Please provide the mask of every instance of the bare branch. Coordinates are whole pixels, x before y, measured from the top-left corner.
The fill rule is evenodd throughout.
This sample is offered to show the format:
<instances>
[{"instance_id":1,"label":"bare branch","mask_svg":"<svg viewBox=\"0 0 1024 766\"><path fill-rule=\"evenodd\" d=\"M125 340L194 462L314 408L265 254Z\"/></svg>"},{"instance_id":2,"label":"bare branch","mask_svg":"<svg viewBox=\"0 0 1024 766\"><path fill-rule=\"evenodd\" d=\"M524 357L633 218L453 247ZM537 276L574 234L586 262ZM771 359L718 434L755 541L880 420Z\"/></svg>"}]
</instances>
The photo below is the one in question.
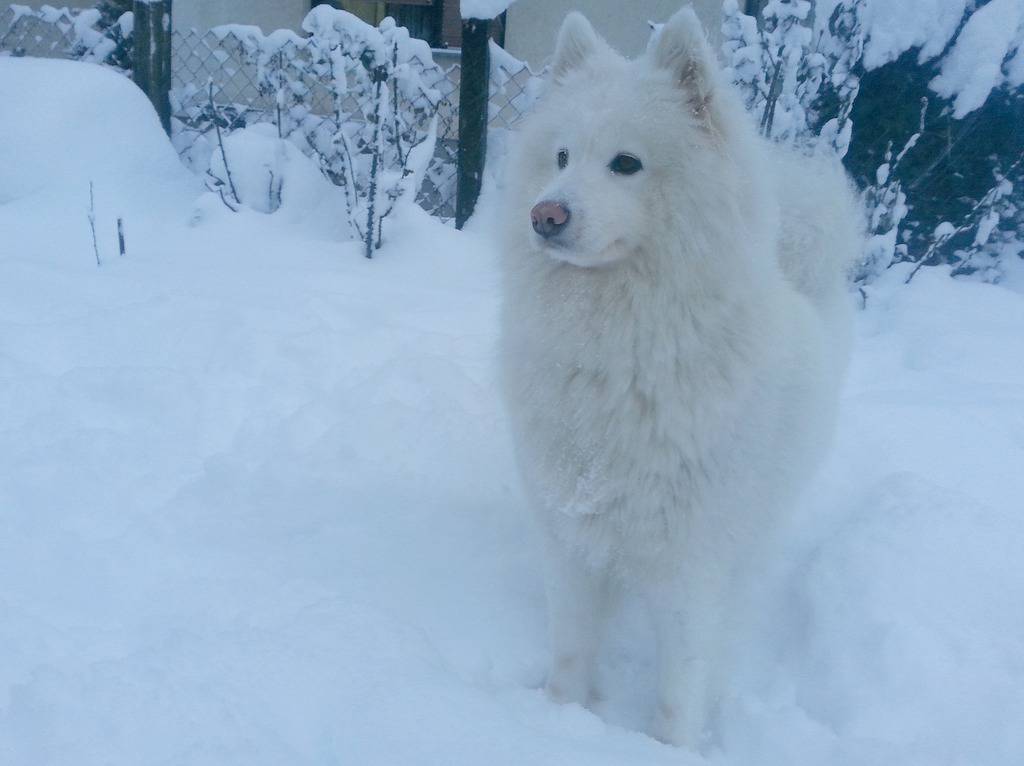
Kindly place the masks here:
<instances>
[{"instance_id":1,"label":"bare branch","mask_svg":"<svg viewBox=\"0 0 1024 766\"><path fill-rule=\"evenodd\" d=\"M90 197L90 204L88 216L92 235L92 240L97 267L101 267L101 261L98 246L96 231L96 223L94 199L94 185L91 180L89 185Z\"/></svg>"},{"instance_id":2,"label":"bare branch","mask_svg":"<svg viewBox=\"0 0 1024 766\"><path fill-rule=\"evenodd\" d=\"M230 170L223 141L223 138L218 119L217 111L214 99L214 90L213 79L209 78L209 104L213 118L218 142L228 184L235 203L239 205L241 204Z\"/></svg>"}]
</instances>

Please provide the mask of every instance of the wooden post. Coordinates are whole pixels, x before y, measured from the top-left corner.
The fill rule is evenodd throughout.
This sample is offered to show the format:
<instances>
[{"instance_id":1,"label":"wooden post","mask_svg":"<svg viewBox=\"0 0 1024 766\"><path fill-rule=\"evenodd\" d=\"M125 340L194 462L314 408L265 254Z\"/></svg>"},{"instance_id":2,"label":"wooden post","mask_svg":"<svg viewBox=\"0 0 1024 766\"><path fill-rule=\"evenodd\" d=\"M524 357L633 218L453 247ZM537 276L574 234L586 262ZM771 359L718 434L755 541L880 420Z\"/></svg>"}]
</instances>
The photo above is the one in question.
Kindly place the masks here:
<instances>
[{"instance_id":1,"label":"wooden post","mask_svg":"<svg viewBox=\"0 0 1024 766\"><path fill-rule=\"evenodd\" d=\"M459 137L457 171L456 227L460 229L472 214L481 190L486 154L489 98L489 80L490 62L489 58L490 20L465 19L462 28L462 51L459 110Z\"/></svg>"},{"instance_id":2,"label":"wooden post","mask_svg":"<svg viewBox=\"0 0 1024 766\"><path fill-rule=\"evenodd\" d=\"M172 0L134 0L133 5L134 20L132 66L134 81L146 94L154 106L165 131L170 134L171 110L169 96L171 85L171 22Z\"/></svg>"}]
</instances>

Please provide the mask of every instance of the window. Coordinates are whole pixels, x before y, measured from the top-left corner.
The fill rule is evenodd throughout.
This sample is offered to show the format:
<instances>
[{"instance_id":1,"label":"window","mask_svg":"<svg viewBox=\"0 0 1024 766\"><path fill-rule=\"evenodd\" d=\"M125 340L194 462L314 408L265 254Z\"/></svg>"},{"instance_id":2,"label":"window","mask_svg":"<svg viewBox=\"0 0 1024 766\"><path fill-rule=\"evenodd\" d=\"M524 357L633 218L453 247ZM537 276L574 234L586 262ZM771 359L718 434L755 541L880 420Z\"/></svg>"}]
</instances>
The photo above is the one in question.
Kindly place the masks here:
<instances>
[{"instance_id":1,"label":"window","mask_svg":"<svg viewBox=\"0 0 1024 766\"><path fill-rule=\"evenodd\" d=\"M441 33L443 6L443 0L402 0L398 2L386 2L386 14L393 17L398 24L407 28L411 36L425 40L433 47L441 47Z\"/></svg>"},{"instance_id":2,"label":"window","mask_svg":"<svg viewBox=\"0 0 1024 766\"><path fill-rule=\"evenodd\" d=\"M368 23L376 25L387 16L393 17L398 24L409 29L410 34L414 37L426 40L433 47L442 47L443 22L445 6L453 7L458 16L458 0L396 0L392 2L382 2L375 0L332 0L326 4L350 12ZM312 0L311 6L322 4L323 0Z\"/></svg>"}]
</instances>

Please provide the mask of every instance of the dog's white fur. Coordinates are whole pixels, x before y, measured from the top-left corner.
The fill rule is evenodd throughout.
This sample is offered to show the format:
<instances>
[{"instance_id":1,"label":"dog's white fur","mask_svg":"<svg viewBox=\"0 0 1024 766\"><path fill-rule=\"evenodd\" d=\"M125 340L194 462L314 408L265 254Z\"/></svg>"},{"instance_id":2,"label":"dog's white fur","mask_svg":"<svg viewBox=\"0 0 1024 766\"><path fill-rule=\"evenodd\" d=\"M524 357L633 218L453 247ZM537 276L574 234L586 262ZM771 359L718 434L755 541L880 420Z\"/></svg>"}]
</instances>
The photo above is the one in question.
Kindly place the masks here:
<instances>
[{"instance_id":1,"label":"dog's white fur","mask_svg":"<svg viewBox=\"0 0 1024 766\"><path fill-rule=\"evenodd\" d=\"M669 21L644 57L628 62L609 49L580 14L570 14L560 32L549 91L524 128L509 163L502 235L504 287L502 373L521 469L544 532L553 663L546 690L556 700L586 703L594 692L592 677L611 581L640 591L652 607L658 643L659 687L653 734L668 742L698 746L724 685L726 664L720 652L735 579L828 447L837 392L846 357L849 304L844 273L859 248L852 196L842 172L830 163L791 156L759 139L719 70L694 12L685 7ZM572 215L556 244L531 231L530 209L542 199L562 202ZM612 173L608 162L622 151L640 158L644 168L633 176ZM557 154L568 151L568 165L559 170Z\"/></svg>"}]
</instances>

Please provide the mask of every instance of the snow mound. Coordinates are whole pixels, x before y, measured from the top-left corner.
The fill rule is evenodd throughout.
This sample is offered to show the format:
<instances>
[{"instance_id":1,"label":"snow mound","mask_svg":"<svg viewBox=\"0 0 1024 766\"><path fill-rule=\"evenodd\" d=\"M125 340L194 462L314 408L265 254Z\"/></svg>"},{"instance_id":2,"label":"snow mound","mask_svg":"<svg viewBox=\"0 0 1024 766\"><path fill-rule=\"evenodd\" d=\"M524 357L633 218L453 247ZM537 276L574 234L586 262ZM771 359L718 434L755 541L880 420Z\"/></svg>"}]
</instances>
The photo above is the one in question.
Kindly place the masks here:
<instances>
[{"instance_id":1,"label":"snow mound","mask_svg":"<svg viewBox=\"0 0 1024 766\"><path fill-rule=\"evenodd\" d=\"M221 182L226 194L233 187L241 203L254 211L267 214L278 212L292 223L337 216L338 211L344 210L345 200L343 191L327 180L314 160L302 153L293 143L278 136L276 125L261 123L233 132L223 138L224 150L215 149L211 160L210 173Z\"/></svg>"},{"instance_id":2,"label":"snow mound","mask_svg":"<svg viewBox=\"0 0 1024 766\"><path fill-rule=\"evenodd\" d=\"M842 735L886 740L894 755L928 754L936 761L1006 763L1024 747L1024 736L1015 725L1024 718L1024 703L1019 692L1020 678L1008 674L1005 659L1024 656L1024 617L1017 605L1024 590L1024 570L1018 565L1024 530L1008 510L986 506L912 473L889 475L866 494L860 507L820 544L803 571L802 605L811 630L802 649L805 680L796 691L801 703Z\"/></svg>"},{"instance_id":3,"label":"snow mound","mask_svg":"<svg viewBox=\"0 0 1024 766\"><path fill-rule=\"evenodd\" d=\"M0 203L35 195L56 193L88 203L88 187L91 180L104 201L137 210L171 194L191 193L197 184L182 166L147 98L128 78L98 65L58 60L0 57L0 103L4 104L3 139L0 144Z\"/></svg>"}]
</instances>

